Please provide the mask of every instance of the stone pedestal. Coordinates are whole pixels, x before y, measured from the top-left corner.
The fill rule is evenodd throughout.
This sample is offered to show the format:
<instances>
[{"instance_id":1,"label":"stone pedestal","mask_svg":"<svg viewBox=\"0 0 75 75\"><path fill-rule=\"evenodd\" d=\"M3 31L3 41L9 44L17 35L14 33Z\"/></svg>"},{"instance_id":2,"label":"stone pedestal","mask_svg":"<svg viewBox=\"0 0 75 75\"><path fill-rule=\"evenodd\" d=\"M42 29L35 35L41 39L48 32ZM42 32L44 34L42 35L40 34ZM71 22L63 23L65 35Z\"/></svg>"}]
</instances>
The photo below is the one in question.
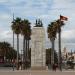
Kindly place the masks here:
<instances>
[{"instance_id":1,"label":"stone pedestal","mask_svg":"<svg viewBox=\"0 0 75 75\"><path fill-rule=\"evenodd\" d=\"M45 63L46 65L46 57L45 44L45 31L43 27L34 27L32 30L31 43L31 69L45 69L46 68Z\"/></svg>"}]
</instances>

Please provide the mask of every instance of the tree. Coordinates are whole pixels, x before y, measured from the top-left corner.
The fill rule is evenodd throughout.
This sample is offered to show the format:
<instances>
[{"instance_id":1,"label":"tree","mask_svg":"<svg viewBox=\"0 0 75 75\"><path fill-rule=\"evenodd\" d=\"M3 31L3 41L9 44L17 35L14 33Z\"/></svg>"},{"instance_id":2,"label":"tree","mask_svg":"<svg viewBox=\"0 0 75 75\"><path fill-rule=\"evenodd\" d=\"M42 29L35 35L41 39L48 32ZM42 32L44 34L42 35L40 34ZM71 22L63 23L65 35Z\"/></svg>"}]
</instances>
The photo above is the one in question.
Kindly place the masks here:
<instances>
[{"instance_id":1,"label":"tree","mask_svg":"<svg viewBox=\"0 0 75 75\"><path fill-rule=\"evenodd\" d=\"M14 57L14 61L16 59L17 55L17 51L11 47L10 47L8 52L6 54L6 59L12 60Z\"/></svg>"},{"instance_id":2,"label":"tree","mask_svg":"<svg viewBox=\"0 0 75 75\"><path fill-rule=\"evenodd\" d=\"M28 20L24 19L25 20L22 20L21 33L23 36L23 48L24 54L23 58L24 62L24 70L26 67L26 63L28 59L29 56L28 55L29 46L29 42L31 34L31 29L30 22Z\"/></svg>"},{"instance_id":3,"label":"tree","mask_svg":"<svg viewBox=\"0 0 75 75\"><path fill-rule=\"evenodd\" d=\"M8 42L0 42L0 55L4 57L5 60L4 60L6 63L6 59L11 60L13 59L13 56L16 60L16 54L17 56L16 52L17 54L16 50L14 50ZM13 55L14 52L14 57Z\"/></svg>"},{"instance_id":4,"label":"tree","mask_svg":"<svg viewBox=\"0 0 75 75\"><path fill-rule=\"evenodd\" d=\"M59 61L59 67L61 71L61 64L62 62L61 62L61 59L62 57L61 57L61 27L64 25L64 21L62 21L59 19L53 22L52 24L53 24L52 26L51 29L48 27L48 31L47 31L48 32L48 35L49 37L52 37L53 35L56 36L57 33L58 33L58 36L59 38L58 38L58 43L59 43L59 60L58 61ZM49 31L50 29L51 31ZM55 39L55 36L54 39ZM52 34L52 36L51 35ZM51 29L52 29L52 30ZM51 32L51 33L50 33Z\"/></svg>"},{"instance_id":5,"label":"tree","mask_svg":"<svg viewBox=\"0 0 75 75\"><path fill-rule=\"evenodd\" d=\"M56 33L56 31L55 22L51 22L48 26L47 31L48 35L48 39L49 37L52 44L51 57L51 66L53 66L54 62L54 52L55 48L54 50L54 44L56 36L57 31Z\"/></svg>"},{"instance_id":6,"label":"tree","mask_svg":"<svg viewBox=\"0 0 75 75\"><path fill-rule=\"evenodd\" d=\"M61 67L62 63L61 50L61 28L64 24L64 22L60 20L58 20L56 21L56 25L55 25L58 33L58 37L59 49L59 61L58 59L59 63L58 62L59 65L59 69L62 70Z\"/></svg>"},{"instance_id":7,"label":"tree","mask_svg":"<svg viewBox=\"0 0 75 75\"><path fill-rule=\"evenodd\" d=\"M47 65L51 64L51 50L53 49L49 48L47 49L46 50L46 65L49 66ZM54 63L58 64L58 56L56 50L54 50Z\"/></svg>"},{"instance_id":8,"label":"tree","mask_svg":"<svg viewBox=\"0 0 75 75\"><path fill-rule=\"evenodd\" d=\"M7 42L0 42L0 43L1 55L4 56L4 61L6 61L6 54L9 50L10 44Z\"/></svg>"},{"instance_id":9,"label":"tree","mask_svg":"<svg viewBox=\"0 0 75 75\"><path fill-rule=\"evenodd\" d=\"M19 35L21 31L21 18L17 17L18 18L14 19L13 23L12 21L12 26L11 26L13 31L17 36L17 71L19 68Z\"/></svg>"}]
</instances>

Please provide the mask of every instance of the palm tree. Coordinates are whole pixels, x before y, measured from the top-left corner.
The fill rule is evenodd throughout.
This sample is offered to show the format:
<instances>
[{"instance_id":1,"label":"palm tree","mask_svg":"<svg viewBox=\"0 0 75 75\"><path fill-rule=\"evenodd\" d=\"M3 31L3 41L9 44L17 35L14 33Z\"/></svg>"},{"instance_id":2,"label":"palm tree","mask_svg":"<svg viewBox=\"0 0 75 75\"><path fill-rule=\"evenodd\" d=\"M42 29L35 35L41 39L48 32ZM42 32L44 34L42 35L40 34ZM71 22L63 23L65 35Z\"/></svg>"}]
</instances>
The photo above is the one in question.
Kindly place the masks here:
<instances>
[{"instance_id":1,"label":"palm tree","mask_svg":"<svg viewBox=\"0 0 75 75\"><path fill-rule=\"evenodd\" d=\"M62 21L58 19L56 22L55 26L57 30L58 34L58 38L59 48L59 52L58 65L60 70L62 70L61 65L62 67L62 63L61 50L61 28L64 24L64 21Z\"/></svg>"},{"instance_id":2,"label":"palm tree","mask_svg":"<svg viewBox=\"0 0 75 75\"><path fill-rule=\"evenodd\" d=\"M28 20L24 19L25 20L22 20L21 33L23 36L23 45L24 57L23 55L24 64L23 66L25 67L23 67L25 70L26 66L26 62L28 58L28 54L29 46L29 42L31 33L31 29L30 22ZM28 46L27 44L28 42Z\"/></svg>"},{"instance_id":3,"label":"palm tree","mask_svg":"<svg viewBox=\"0 0 75 75\"><path fill-rule=\"evenodd\" d=\"M52 44L51 57L51 66L53 66L54 62L54 52L55 48L54 50L54 44L56 36L56 31L55 22L51 22L48 26L47 30L48 36L48 38L50 38Z\"/></svg>"},{"instance_id":4,"label":"palm tree","mask_svg":"<svg viewBox=\"0 0 75 75\"><path fill-rule=\"evenodd\" d=\"M51 62L51 58L50 60L51 56L51 50L53 49L49 48L47 49L46 50L46 65L49 65ZM58 56L56 50L54 50L54 61L57 65L58 61Z\"/></svg>"},{"instance_id":5,"label":"palm tree","mask_svg":"<svg viewBox=\"0 0 75 75\"><path fill-rule=\"evenodd\" d=\"M19 68L19 35L21 31L20 26L21 28L21 18L18 18L18 17L12 22L12 26L11 26L13 31L17 36L17 71Z\"/></svg>"}]
</instances>

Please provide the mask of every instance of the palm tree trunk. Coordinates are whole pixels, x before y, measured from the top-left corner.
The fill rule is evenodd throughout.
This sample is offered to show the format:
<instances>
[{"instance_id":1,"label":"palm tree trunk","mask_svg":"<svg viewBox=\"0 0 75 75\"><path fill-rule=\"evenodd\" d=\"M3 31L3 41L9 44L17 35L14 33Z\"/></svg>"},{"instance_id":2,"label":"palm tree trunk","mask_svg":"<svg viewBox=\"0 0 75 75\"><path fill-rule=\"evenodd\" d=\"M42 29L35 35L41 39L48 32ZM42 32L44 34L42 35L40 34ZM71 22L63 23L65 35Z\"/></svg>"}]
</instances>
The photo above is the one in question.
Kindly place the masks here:
<instances>
[{"instance_id":1,"label":"palm tree trunk","mask_svg":"<svg viewBox=\"0 0 75 75\"><path fill-rule=\"evenodd\" d=\"M27 60L29 57L29 39L27 39Z\"/></svg>"},{"instance_id":2,"label":"palm tree trunk","mask_svg":"<svg viewBox=\"0 0 75 75\"><path fill-rule=\"evenodd\" d=\"M27 64L29 67L29 38L27 41Z\"/></svg>"},{"instance_id":3,"label":"palm tree trunk","mask_svg":"<svg viewBox=\"0 0 75 75\"><path fill-rule=\"evenodd\" d=\"M51 65L53 68L54 60L54 38L52 38L52 44L51 55Z\"/></svg>"},{"instance_id":4,"label":"palm tree trunk","mask_svg":"<svg viewBox=\"0 0 75 75\"><path fill-rule=\"evenodd\" d=\"M17 70L19 70L19 35L17 33Z\"/></svg>"},{"instance_id":5,"label":"palm tree trunk","mask_svg":"<svg viewBox=\"0 0 75 75\"><path fill-rule=\"evenodd\" d=\"M27 67L27 45L28 47L27 42L27 38L26 41L26 69Z\"/></svg>"},{"instance_id":6,"label":"palm tree trunk","mask_svg":"<svg viewBox=\"0 0 75 75\"><path fill-rule=\"evenodd\" d=\"M26 48L25 44L26 40L25 41L25 37L24 35L23 42L23 69L25 69L25 66L26 56L25 52L26 54L26 51L25 46Z\"/></svg>"},{"instance_id":7,"label":"palm tree trunk","mask_svg":"<svg viewBox=\"0 0 75 75\"><path fill-rule=\"evenodd\" d=\"M59 69L62 70L62 62L61 51L61 28L59 26L59 34L58 35L59 39L58 37L59 45L59 51L58 62Z\"/></svg>"},{"instance_id":8,"label":"palm tree trunk","mask_svg":"<svg viewBox=\"0 0 75 75\"><path fill-rule=\"evenodd\" d=\"M26 50L26 58L28 61L28 38L26 44L27 45Z\"/></svg>"},{"instance_id":9,"label":"palm tree trunk","mask_svg":"<svg viewBox=\"0 0 75 75\"><path fill-rule=\"evenodd\" d=\"M28 41L28 60L29 58L29 39Z\"/></svg>"}]
</instances>

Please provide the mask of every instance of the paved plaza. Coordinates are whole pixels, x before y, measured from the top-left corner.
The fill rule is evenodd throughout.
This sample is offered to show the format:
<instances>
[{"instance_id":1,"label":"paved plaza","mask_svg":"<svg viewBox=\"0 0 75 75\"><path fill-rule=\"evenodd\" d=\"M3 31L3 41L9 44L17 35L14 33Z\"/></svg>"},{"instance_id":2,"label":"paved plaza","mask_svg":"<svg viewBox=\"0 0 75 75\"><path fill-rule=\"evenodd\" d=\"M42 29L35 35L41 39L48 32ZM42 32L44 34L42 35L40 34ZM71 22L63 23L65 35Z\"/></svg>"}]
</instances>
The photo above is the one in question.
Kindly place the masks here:
<instances>
[{"instance_id":1,"label":"paved plaza","mask_svg":"<svg viewBox=\"0 0 75 75\"><path fill-rule=\"evenodd\" d=\"M75 75L75 71L70 71L72 70L68 71L65 71L65 70L61 72L59 71L53 72L55 71L43 70L22 70L16 71L18 70L13 71L11 70L7 70L3 71L5 70L0 70L0 75Z\"/></svg>"}]
</instances>

